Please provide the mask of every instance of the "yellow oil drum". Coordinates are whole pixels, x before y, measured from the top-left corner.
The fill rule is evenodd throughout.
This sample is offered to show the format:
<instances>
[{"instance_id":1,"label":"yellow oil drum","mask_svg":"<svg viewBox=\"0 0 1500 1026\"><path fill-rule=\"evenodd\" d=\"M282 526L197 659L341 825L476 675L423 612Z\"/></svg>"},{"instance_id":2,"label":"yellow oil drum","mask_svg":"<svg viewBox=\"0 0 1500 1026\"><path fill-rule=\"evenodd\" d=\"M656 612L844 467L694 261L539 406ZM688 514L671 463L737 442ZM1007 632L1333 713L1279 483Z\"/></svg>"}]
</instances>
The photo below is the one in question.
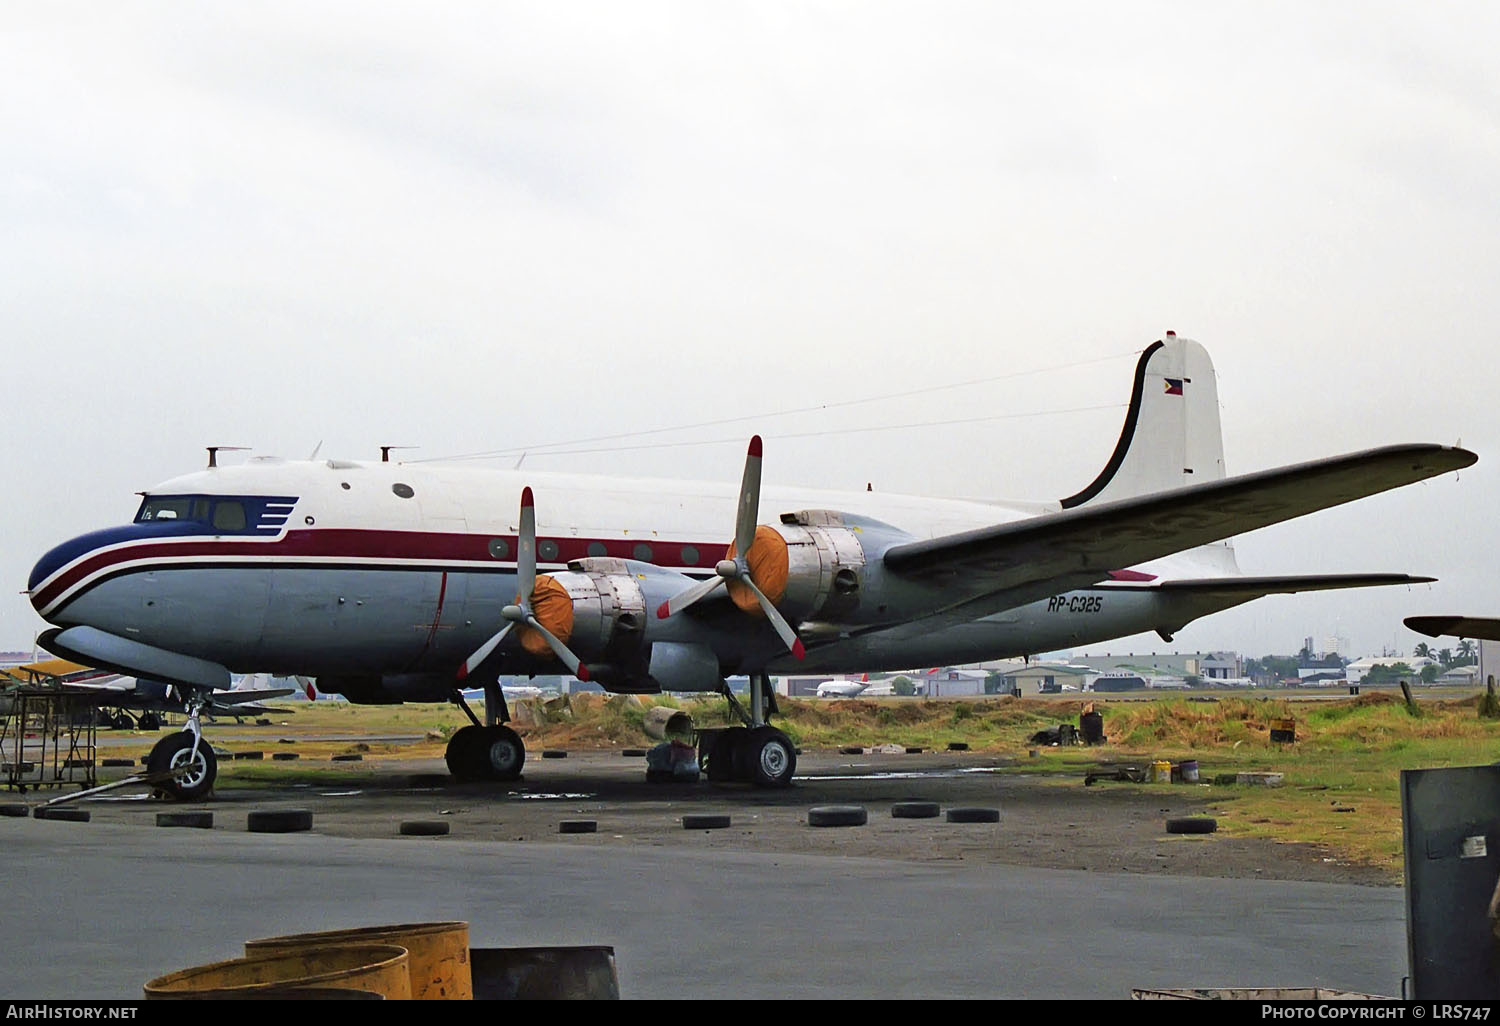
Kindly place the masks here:
<instances>
[{"instance_id":1,"label":"yellow oil drum","mask_svg":"<svg viewBox=\"0 0 1500 1026\"><path fill-rule=\"evenodd\" d=\"M305 949L356 945L393 944L407 949L412 998L416 1000L473 1000L469 949L468 923L459 921L384 925L265 938L245 942L246 955L262 955L293 952Z\"/></svg>"},{"instance_id":2,"label":"yellow oil drum","mask_svg":"<svg viewBox=\"0 0 1500 1026\"><path fill-rule=\"evenodd\" d=\"M1152 782L1170 783L1171 779L1171 763L1168 761L1156 761L1152 763L1152 771L1151 778Z\"/></svg>"},{"instance_id":3,"label":"yellow oil drum","mask_svg":"<svg viewBox=\"0 0 1500 1026\"><path fill-rule=\"evenodd\" d=\"M397 1001L412 997L407 950L394 944L368 944L339 947L310 948L288 953L262 954L185 969L146 982L144 992L148 999L170 998L239 997L254 991L258 997L273 991L304 992L309 990L342 989L371 993Z\"/></svg>"}]
</instances>

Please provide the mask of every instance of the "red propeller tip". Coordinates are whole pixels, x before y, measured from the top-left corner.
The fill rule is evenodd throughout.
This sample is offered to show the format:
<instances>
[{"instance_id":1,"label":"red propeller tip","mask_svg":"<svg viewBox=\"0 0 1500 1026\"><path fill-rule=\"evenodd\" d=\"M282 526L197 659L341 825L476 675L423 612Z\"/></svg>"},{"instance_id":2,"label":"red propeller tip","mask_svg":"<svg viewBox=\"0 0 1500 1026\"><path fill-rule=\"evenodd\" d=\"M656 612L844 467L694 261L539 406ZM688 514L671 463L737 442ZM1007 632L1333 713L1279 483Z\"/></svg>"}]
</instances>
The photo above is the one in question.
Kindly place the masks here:
<instances>
[{"instance_id":1,"label":"red propeller tip","mask_svg":"<svg viewBox=\"0 0 1500 1026\"><path fill-rule=\"evenodd\" d=\"M798 639L794 644L791 651L794 657L799 660L805 659L805 650L802 642Z\"/></svg>"},{"instance_id":2,"label":"red propeller tip","mask_svg":"<svg viewBox=\"0 0 1500 1026\"><path fill-rule=\"evenodd\" d=\"M523 492L520 505L524 508L534 506L532 491L529 486L523 488Z\"/></svg>"},{"instance_id":3,"label":"red propeller tip","mask_svg":"<svg viewBox=\"0 0 1500 1026\"><path fill-rule=\"evenodd\" d=\"M586 682L590 680L590 677L588 669L586 665L580 663L579 667L575 673L575 677L582 682Z\"/></svg>"},{"instance_id":4,"label":"red propeller tip","mask_svg":"<svg viewBox=\"0 0 1500 1026\"><path fill-rule=\"evenodd\" d=\"M748 451L748 456L758 458L762 457L762 441L760 435L754 435L750 441Z\"/></svg>"},{"instance_id":5,"label":"red propeller tip","mask_svg":"<svg viewBox=\"0 0 1500 1026\"><path fill-rule=\"evenodd\" d=\"M660 619L667 619L670 615L669 601L665 601L659 606L657 612L657 617Z\"/></svg>"}]
</instances>

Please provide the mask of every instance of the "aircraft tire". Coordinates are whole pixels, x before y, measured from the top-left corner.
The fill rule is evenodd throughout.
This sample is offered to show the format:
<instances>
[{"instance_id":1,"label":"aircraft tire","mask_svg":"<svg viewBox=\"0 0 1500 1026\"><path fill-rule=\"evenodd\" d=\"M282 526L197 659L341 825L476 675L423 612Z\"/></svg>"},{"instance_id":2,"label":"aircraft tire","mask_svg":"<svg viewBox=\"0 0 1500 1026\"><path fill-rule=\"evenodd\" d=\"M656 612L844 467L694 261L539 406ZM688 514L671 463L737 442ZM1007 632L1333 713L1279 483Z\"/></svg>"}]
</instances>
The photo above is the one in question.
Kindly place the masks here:
<instances>
[{"instance_id":1,"label":"aircraft tire","mask_svg":"<svg viewBox=\"0 0 1500 1026\"><path fill-rule=\"evenodd\" d=\"M448 743L445 753L445 760L451 775L462 780L478 779L482 776L478 771L478 745L482 734L483 728L471 724L461 728L453 734Z\"/></svg>"},{"instance_id":2,"label":"aircraft tire","mask_svg":"<svg viewBox=\"0 0 1500 1026\"><path fill-rule=\"evenodd\" d=\"M773 727L763 726L749 731L742 744L746 769L745 779L756 786L766 788L785 788L791 785L796 766L795 747L785 733Z\"/></svg>"},{"instance_id":3,"label":"aircraft tire","mask_svg":"<svg viewBox=\"0 0 1500 1026\"><path fill-rule=\"evenodd\" d=\"M178 801L197 801L207 796L212 790L217 771L217 758L210 743L205 738L198 743L198 756L193 769L183 776L166 780L156 785L164 794ZM158 741L147 758L147 771L153 774L162 773L186 765L194 743L194 735L189 731L181 731L170 734Z\"/></svg>"},{"instance_id":4,"label":"aircraft tire","mask_svg":"<svg viewBox=\"0 0 1500 1026\"><path fill-rule=\"evenodd\" d=\"M728 782L740 779L736 772L739 759L737 753L741 747L741 741L747 733L743 728L726 728L718 733L708 754L708 779L713 782Z\"/></svg>"},{"instance_id":5,"label":"aircraft tire","mask_svg":"<svg viewBox=\"0 0 1500 1026\"><path fill-rule=\"evenodd\" d=\"M1166 832L1173 834L1204 834L1216 832L1217 824L1215 819L1210 817L1180 817L1166 820Z\"/></svg>"},{"instance_id":6,"label":"aircraft tire","mask_svg":"<svg viewBox=\"0 0 1500 1026\"><path fill-rule=\"evenodd\" d=\"M519 778L525 761L525 750L523 741L515 731L504 725L485 727L475 747L478 767L484 779L497 780L515 780Z\"/></svg>"}]
</instances>

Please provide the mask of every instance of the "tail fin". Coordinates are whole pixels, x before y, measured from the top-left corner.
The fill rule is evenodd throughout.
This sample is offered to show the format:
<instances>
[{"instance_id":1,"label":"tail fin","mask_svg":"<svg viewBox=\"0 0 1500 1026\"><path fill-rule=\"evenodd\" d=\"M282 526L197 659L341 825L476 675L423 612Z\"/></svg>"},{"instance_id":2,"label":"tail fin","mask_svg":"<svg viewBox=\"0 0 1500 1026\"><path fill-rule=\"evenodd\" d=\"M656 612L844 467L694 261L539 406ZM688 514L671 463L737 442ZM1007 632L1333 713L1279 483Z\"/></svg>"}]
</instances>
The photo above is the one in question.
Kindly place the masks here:
<instances>
[{"instance_id":1,"label":"tail fin","mask_svg":"<svg viewBox=\"0 0 1500 1026\"><path fill-rule=\"evenodd\" d=\"M1207 351L1196 342L1169 334L1143 351L1135 372L1133 391L1122 433L1112 456L1100 475L1085 489L1060 501L1063 509L1139 496L1225 478L1225 472L1215 373Z\"/></svg>"}]
</instances>

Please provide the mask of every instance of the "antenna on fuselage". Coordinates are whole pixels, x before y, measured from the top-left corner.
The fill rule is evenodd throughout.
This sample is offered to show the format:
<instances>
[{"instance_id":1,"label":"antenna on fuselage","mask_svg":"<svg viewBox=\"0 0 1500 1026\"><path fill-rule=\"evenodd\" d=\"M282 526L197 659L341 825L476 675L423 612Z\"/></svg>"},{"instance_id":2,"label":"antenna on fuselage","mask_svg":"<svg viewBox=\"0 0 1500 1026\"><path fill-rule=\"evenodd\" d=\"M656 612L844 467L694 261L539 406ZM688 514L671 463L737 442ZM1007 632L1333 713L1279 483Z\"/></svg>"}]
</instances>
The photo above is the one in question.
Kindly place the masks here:
<instances>
[{"instance_id":1,"label":"antenna on fuselage","mask_svg":"<svg viewBox=\"0 0 1500 1026\"><path fill-rule=\"evenodd\" d=\"M390 452L394 450L403 449L413 449L419 447L410 445L380 445L381 457L381 462L386 463L390 462Z\"/></svg>"},{"instance_id":2,"label":"antenna on fuselage","mask_svg":"<svg viewBox=\"0 0 1500 1026\"><path fill-rule=\"evenodd\" d=\"M217 454L222 451L245 451L250 447L236 446L207 446L208 458L208 468L212 469L217 467Z\"/></svg>"}]
</instances>

